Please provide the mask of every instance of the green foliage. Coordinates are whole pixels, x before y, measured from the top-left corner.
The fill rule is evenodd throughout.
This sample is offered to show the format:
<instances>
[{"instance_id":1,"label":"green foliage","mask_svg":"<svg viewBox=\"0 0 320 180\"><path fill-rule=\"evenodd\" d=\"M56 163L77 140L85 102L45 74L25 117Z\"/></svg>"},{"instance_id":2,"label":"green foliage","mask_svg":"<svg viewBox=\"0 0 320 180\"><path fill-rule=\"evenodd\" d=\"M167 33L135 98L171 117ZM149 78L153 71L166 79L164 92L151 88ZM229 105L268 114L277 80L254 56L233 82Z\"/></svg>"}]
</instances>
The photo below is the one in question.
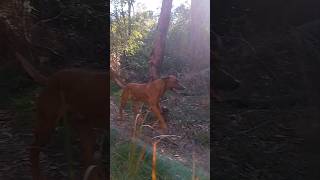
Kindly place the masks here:
<instances>
[{"instance_id":1,"label":"green foliage","mask_svg":"<svg viewBox=\"0 0 320 180\"><path fill-rule=\"evenodd\" d=\"M208 132L204 131L199 131L195 134L194 139L197 141L202 145L207 147L210 148L210 134Z\"/></svg>"},{"instance_id":2,"label":"green foliage","mask_svg":"<svg viewBox=\"0 0 320 180\"><path fill-rule=\"evenodd\" d=\"M119 57L123 57L124 54L126 58L120 58L120 67L128 73L133 72L127 77L131 80L138 80L140 81L147 78L149 65L148 60L149 60L153 44L157 20L152 11L139 11L129 17L131 17L130 22L127 8L128 0L114 0L111 5L113 9L111 19L111 52ZM173 11L169 28L168 37L166 41L166 48L164 60L161 69L162 74L181 72L186 65L186 61L188 42L189 38L188 29L190 18L190 9L188 6L182 5L173 10ZM131 34L128 33L130 28Z\"/></svg>"},{"instance_id":3,"label":"green foliage","mask_svg":"<svg viewBox=\"0 0 320 180\"><path fill-rule=\"evenodd\" d=\"M7 105L12 103L11 99L14 95L18 95L23 93L21 87L24 87L29 89L31 86L31 81L27 81L29 80L18 71L20 70L10 67L4 67L0 69L0 87L1 85L0 92L1 93L0 100L0 105Z\"/></svg>"},{"instance_id":4,"label":"green foliage","mask_svg":"<svg viewBox=\"0 0 320 180\"><path fill-rule=\"evenodd\" d=\"M111 31L110 33L111 41L110 45L111 49L111 53L116 54L120 54L121 56L124 51L128 55L132 55L136 53L139 48L144 44L144 39L149 32L155 27L156 22L153 16L153 13L149 11L143 12L137 12L129 15L127 10L125 9L127 5L128 1L122 0L118 1L114 0L115 1L111 1L113 12L111 12Z\"/></svg>"},{"instance_id":5,"label":"green foliage","mask_svg":"<svg viewBox=\"0 0 320 180\"><path fill-rule=\"evenodd\" d=\"M116 84L114 83L116 82L110 81L110 96L116 96L116 97L120 95L121 91L121 88Z\"/></svg>"},{"instance_id":6,"label":"green foliage","mask_svg":"<svg viewBox=\"0 0 320 180\"><path fill-rule=\"evenodd\" d=\"M2 67L0 70L0 107L7 108L11 107L15 108L17 113L17 118L22 121L18 121L21 125L25 125L27 126L31 125L31 121L33 114L35 103L35 92L39 91L39 89L33 82L33 81L28 78L26 74L22 73L18 68L12 67Z\"/></svg>"},{"instance_id":7,"label":"green foliage","mask_svg":"<svg viewBox=\"0 0 320 180\"><path fill-rule=\"evenodd\" d=\"M188 58L188 50L190 34L189 33L190 13L190 9L184 5L182 5L178 7L173 11L171 20L168 33L168 38L166 42L166 55L167 59L163 60L165 61L163 62L168 64L164 64L163 69L175 69L178 71L176 72L181 72L182 68L186 65L186 58Z\"/></svg>"},{"instance_id":8,"label":"green foliage","mask_svg":"<svg viewBox=\"0 0 320 180\"><path fill-rule=\"evenodd\" d=\"M122 90L115 82L111 81L110 82L110 96L116 97L115 98L115 103L119 105L120 103L120 98L122 91ZM130 100L129 103L131 103Z\"/></svg>"},{"instance_id":9,"label":"green foliage","mask_svg":"<svg viewBox=\"0 0 320 180\"><path fill-rule=\"evenodd\" d=\"M177 49L179 46L177 45L187 45L188 35L190 34L188 34L190 19L190 9L184 5L181 5L175 9L172 15L172 18L169 27L168 35L168 39L167 43L168 49L171 49L171 48L168 48L173 44L171 43L175 43L176 47L172 48L173 49Z\"/></svg>"},{"instance_id":10,"label":"green foliage","mask_svg":"<svg viewBox=\"0 0 320 180\"><path fill-rule=\"evenodd\" d=\"M35 107L34 106L33 94L27 93L29 94L19 95L17 96L12 98L11 101L12 105L14 106L18 113L18 118L27 122L28 121L31 119L32 119L32 112L33 112Z\"/></svg>"}]
</instances>

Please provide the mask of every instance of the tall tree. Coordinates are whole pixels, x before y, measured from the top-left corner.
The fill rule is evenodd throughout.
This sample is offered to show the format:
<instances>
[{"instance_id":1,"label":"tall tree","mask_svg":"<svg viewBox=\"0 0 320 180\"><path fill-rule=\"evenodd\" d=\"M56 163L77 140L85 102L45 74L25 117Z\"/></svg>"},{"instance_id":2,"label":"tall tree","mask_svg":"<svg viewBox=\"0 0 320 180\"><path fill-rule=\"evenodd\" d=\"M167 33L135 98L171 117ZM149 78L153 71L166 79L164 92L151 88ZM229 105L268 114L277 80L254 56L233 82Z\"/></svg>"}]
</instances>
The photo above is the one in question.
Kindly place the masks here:
<instances>
[{"instance_id":1,"label":"tall tree","mask_svg":"<svg viewBox=\"0 0 320 180\"><path fill-rule=\"evenodd\" d=\"M112 10L111 14L110 39L110 43L111 67L115 70L119 70L120 66L127 66L126 63L130 61L131 57L137 53L142 48L147 52L149 52L148 48L151 48L150 42L147 49L142 47L147 45L144 42L148 35L152 33L155 28L157 22L154 17L152 12L148 11L138 11L134 13L134 7L138 7L139 9L139 4L135 6L135 0L113 0L111 2ZM131 4L130 13L129 10L129 6L124 9L121 8L121 1L126 2L128 5ZM125 14L124 18L121 14ZM128 58L124 58L125 54Z\"/></svg>"},{"instance_id":2,"label":"tall tree","mask_svg":"<svg viewBox=\"0 0 320 180\"><path fill-rule=\"evenodd\" d=\"M133 2L134 4L135 0L128 0L128 36L130 36L132 31L132 22L131 15L133 14L131 14L133 6Z\"/></svg>"},{"instance_id":3,"label":"tall tree","mask_svg":"<svg viewBox=\"0 0 320 180\"><path fill-rule=\"evenodd\" d=\"M158 22L157 32L156 34L154 43L149 62L149 71L150 81L157 79L160 77L160 67L162 63L164 55L165 43L169 25L171 12L172 4L172 0L163 0L162 3L161 11L160 16Z\"/></svg>"}]
</instances>

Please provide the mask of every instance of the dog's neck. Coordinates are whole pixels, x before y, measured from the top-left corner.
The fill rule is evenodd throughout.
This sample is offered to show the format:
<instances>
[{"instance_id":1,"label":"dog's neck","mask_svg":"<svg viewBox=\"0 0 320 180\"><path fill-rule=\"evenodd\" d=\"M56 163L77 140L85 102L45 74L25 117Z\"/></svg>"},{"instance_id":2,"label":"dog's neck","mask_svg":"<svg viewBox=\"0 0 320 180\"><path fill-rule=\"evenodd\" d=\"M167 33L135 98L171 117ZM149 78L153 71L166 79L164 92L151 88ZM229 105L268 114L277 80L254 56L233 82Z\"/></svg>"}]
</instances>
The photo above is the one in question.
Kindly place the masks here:
<instances>
[{"instance_id":1,"label":"dog's neck","mask_svg":"<svg viewBox=\"0 0 320 180\"><path fill-rule=\"evenodd\" d=\"M163 94L168 90L169 90L173 91L171 87L168 86L167 80L163 79L159 79L163 82L164 88L163 88L164 90Z\"/></svg>"}]
</instances>

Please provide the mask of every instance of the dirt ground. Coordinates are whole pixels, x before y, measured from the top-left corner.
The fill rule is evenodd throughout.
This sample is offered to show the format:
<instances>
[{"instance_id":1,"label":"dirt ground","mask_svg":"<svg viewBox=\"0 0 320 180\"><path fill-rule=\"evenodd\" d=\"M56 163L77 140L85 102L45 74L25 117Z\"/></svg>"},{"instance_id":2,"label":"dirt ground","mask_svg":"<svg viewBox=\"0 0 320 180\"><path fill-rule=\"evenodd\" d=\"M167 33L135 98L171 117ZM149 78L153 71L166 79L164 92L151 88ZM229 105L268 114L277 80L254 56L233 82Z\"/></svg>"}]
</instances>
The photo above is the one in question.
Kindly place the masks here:
<instances>
[{"instance_id":1,"label":"dirt ground","mask_svg":"<svg viewBox=\"0 0 320 180\"><path fill-rule=\"evenodd\" d=\"M15 124L14 119L15 114L10 110L6 109L2 109L0 112L0 137L1 141L0 150L1 151L0 156L1 161L0 166L0 175L1 179L5 179L12 180L21 177L20 179L32 179L28 172L28 168L29 164L28 159L27 148L26 150L27 144L26 139L30 139L31 131L27 129L24 130L24 134L15 129Z\"/></svg>"},{"instance_id":2,"label":"dirt ground","mask_svg":"<svg viewBox=\"0 0 320 180\"><path fill-rule=\"evenodd\" d=\"M28 148L32 141L32 129L29 122L28 125L21 125L21 119L17 117L17 114L14 109L0 109L0 141L1 139L0 147L0 175L1 179L16 180L18 179L25 180L31 179L30 166ZM159 151L161 155L164 155L173 160L176 160L189 167L192 167L192 149L195 153L196 165L208 173L210 168L210 161L208 160L210 156L210 151L208 146L203 146L198 144L192 144L192 136L187 136L193 131L205 130L209 131L209 124L199 124L192 129L184 128L173 122L169 122L170 131L175 135L180 136L180 137L170 141L164 140L159 146ZM63 136L61 130L57 130L54 134L51 142L43 148L43 151L40 156L41 158L41 163L42 173L47 175L50 179L67 179L68 175L68 165L66 161L65 153ZM128 120L121 123L115 122L118 111L117 107L111 97L111 102L110 106L111 110L111 127L118 130L128 139L131 135L133 121ZM73 142L73 157L75 172L78 176L79 174L76 168L80 168L79 154L77 142ZM142 139L150 145L152 143L151 138L158 134L151 131L145 131Z\"/></svg>"},{"instance_id":3,"label":"dirt ground","mask_svg":"<svg viewBox=\"0 0 320 180\"><path fill-rule=\"evenodd\" d=\"M300 28L307 31L296 33L291 32L263 33L248 37L246 44L238 40L230 40L226 35L224 40L229 42L226 47L226 51L220 58L223 67L230 72L241 81L240 87L232 92L225 92L225 101L221 103L214 103L212 138L213 143L212 168L212 177L219 179L275 179L279 180L290 179L309 179L309 160L306 155L306 146L307 134L314 138L318 131L315 125L318 121L318 102L319 86L315 77L319 77L319 71L314 69L319 67L319 57L316 52L317 46L314 42L308 39L308 29Z\"/></svg>"},{"instance_id":4,"label":"dirt ground","mask_svg":"<svg viewBox=\"0 0 320 180\"><path fill-rule=\"evenodd\" d=\"M208 121L205 123L201 123L190 125L190 127L183 127L183 125L179 124L176 119L171 119L168 124L169 130L168 134L178 136L168 140L164 139L158 146L159 147L158 152L162 155L166 156L170 159L180 162L188 167L192 168L192 153L194 150L195 156L195 160L196 166L201 168L209 176L210 166L210 149L208 143L206 147L200 144L193 143L194 140L197 140L191 134L197 131L201 131L209 137L209 125ZM114 97L111 97L110 104L111 113L110 122L111 128L117 129L124 137L129 138L132 136L134 120L132 114L128 111L129 115L125 116L125 120L121 122L117 121L118 113L118 106L115 102ZM148 128L146 128L141 134L139 138L143 141L147 143L152 148L153 137L160 135L160 134ZM155 122L153 118L151 122L145 122L144 125L151 125Z\"/></svg>"},{"instance_id":5,"label":"dirt ground","mask_svg":"<svg viewBox=\"0 0 320 180\"><path fill-rule=\"evenodd\" d=\"M28 180L32 179L29 158L29 152L28 148L31 143L33 138L32 131L30 125L26 125L22 126L19 118L18 121L17 115L14 109L2 109L0 112L0 141L1 139L0 148L0 179L13 180ZM66 161L64 145L64 141L57 136L62 133L54 133L52 140L48 145L43 148L43 151L40 155L41 160L40 161L41 168L42 173L46 175L50 179L68 179L68 165ZM77 169L79 169L79 153L77 150L76 146L73 146L73 157L75 172L76 175L80 175Z\"/></svg>"}]
</instances>

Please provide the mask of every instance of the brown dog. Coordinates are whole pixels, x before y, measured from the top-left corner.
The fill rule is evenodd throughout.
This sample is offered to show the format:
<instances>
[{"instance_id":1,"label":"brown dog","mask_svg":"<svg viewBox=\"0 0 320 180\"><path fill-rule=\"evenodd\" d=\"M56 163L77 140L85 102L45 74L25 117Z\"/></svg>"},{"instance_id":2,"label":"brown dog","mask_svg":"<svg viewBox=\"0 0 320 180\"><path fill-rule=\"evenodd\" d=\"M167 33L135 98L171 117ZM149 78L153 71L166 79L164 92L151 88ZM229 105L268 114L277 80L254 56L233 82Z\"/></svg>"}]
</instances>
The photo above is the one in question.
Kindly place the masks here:
<instances>
[{"instance_id":1,"label":"brown dog","mask_svg":"<svg viewBox=\"0 0 320 180\"><path fill-rule=\"evenodd\" d=\"M176 77L170 74L169 76L155 80L151 82L143 84L135 83L129 83L123 88L123 93L122 91L120 106L119 110L120 120L124 119L123 118L123 109L130 98L133 102L133 110L136 115L141 103L147 103L152 111L156 116L158 120L161 129L166 129L167 125L161 112L160 103L160 99L164 94L166 90L181 90L185 89L178 81Z\"/></svg>"},{"instance_id":2,"label":"brown dog","mask_svg":"<svg viewBox=\"0 0 320 180\"><path fill-rule=\"evenodd\" d=\"M34 180L44 179L40 174L39 159L40 147L47 143L59 120L65 117L66 113L70 113L72 117L67 120L68 122L78 133L80 140L85 168L93 164L93 160L94 146L96 139L94 132L94 128L107 129L107 119L109 115L109 107L108 103L109 93L109 75L105 72L92 72L76 69L63 70L59 71L48 78L44 77L35 70L32 65L25 60L22 56L17 53L16 54L17 59L21 62L23 67L33 79L38 82L46 85L46 86L39 96L36 103L37 113L36 126L34 130L34 136L35 138L30 151L30 158L32 166L32 175ZM93 179L98 179L96 175Z\"/></svg>"}]
</instances>

